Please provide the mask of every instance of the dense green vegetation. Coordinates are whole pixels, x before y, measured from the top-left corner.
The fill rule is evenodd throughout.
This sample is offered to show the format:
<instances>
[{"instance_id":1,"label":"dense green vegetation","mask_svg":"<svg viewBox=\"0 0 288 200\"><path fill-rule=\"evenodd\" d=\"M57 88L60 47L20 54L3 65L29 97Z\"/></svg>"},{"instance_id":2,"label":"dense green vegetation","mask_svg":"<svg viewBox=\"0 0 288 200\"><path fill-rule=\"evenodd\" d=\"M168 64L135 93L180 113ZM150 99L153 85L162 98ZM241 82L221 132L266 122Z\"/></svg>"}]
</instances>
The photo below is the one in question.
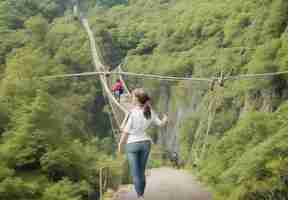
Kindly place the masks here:
<instances>
[{"instance_id":1,"label":"dense green vegetation","mask_svg":"<svg viewBox=\"0 0 288 200\"><path fill-rule=\"evenodd\" d=\"M287 70L288 10L288 2L284 0L241 0L237 1L225 0L155 0L147 1L135 0L129 2L129 6L117 6L105 11L95 9L90 12L90 18L94 23L95 30L103 30L99 36L105 45L107 36L112 36L113 51L106 46L106 56L113 54L114 62L119 62L119 58L127 58L126 70L135 72L185 76L210 77L221 70L228 74L262 73L282 71ZM157 98L161 92L161 86L170 89L170 96L169 109L176 113L180 106L187 110L194 104L196 108L182 120L179 132L181 155L188 165L197 164L200 178L210 186L214 192L215 199L244 200L256 200L269 199L278 200L288 199L287 166L287 97L287 76L283 75L264 79L231 81L227 81L224 88L217 88L213 91L208 91L207 84L190 83L166 84L155 81L144 81L137 79L129 78L131 85L138 84L147 86Z\"/></svg>"},{"instance_id":2,"label":"dense green vegetation","mask_svg":"<svg viewBox=\"0 0 288 200\"><path fill-rule=\"evenodd\" d=\"M39 79L39 77L54 74L83 72L92 70L88 40L79 23L73 20L71 14L71 5L70 1L54 0L39 1L35 0L0 0L0 69L1 73L0 96L0 200L22 199L49 200L75 200L86 199L90 196L97 196L99 192L99 169L106 166L115 166L111 173L113 179L108 182L109 188L118 183L121 176L119 168L119 162L112 158L113 144L108 117L104 107L105 105L99 81L95 79L78 78L57 80Z\"/></svg>"},{"instance_id":3,"label":"dense green vegetation","mask_svg":"<svg viewBox=\"0 0 288 200\"><path fill-rule=\"evenodd\" d=\"M0 98L0 197L6 200L11 199L75 200L86 199L88 193L98 192L99 184L99 169L106 165L111 166L118 161L111 160L112 146L111 132L100 85L97 79L79 78L56 80L40 80L35 77L64 73L92 71L88 40L80 24L71 17L71 2L59 0L0 0L0 70L1 75ZM115 66L125 58L127 63L124 69L135 72L185 76L210 77L220 71L235 74L274 72L287 70L288 30L288 2L284 0L153 0L132 0L128 2L120 0L81 0L81 8L87 12L104 60L108 65ZM129 78L131 85L143 85L150 89L160 107L163 108L163 87L169 94L169 110L172 116L180 107L187 111L185 118L179 124L180 155L188 167L196 164L200 179L209 185L214 193L215 199L224 200L261 200L265 199L282 200L288 199L287 142L288 125L287 120L287 76L282 75L266 79L227 81L224 88L216 87L214 91L209 91L206 84L191 82L168 83ZM115 169L112 173L119 176L120 171ZM115 184L118 180L110 180L111 185ZM160 165L156 162L151 165Z\"/></svg>"}]
</instances>

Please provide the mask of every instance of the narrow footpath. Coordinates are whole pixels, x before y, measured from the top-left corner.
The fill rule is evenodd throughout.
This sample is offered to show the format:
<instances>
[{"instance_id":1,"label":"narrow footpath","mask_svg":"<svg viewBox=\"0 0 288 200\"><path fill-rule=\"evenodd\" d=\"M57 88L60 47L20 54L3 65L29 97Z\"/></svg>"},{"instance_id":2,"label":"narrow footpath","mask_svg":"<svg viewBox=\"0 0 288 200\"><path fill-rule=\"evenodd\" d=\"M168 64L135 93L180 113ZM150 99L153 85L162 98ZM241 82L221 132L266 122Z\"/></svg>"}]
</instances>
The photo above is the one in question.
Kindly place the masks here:
<instances>
[{"instance_id":1,"label":"narrow footpath","mask_svg":"<svg viewBox=\"0 0 288 200\"><path fill-rule=\"evenodd\" d=\"M145 193L145 200L212 200L212 195L198 183L196 179L192 175L187 172L179 170L168 168L160 168L158 169L152 169L149 176L147 178L147 187ZM130 191L122 188L118 191L113 200L137 200L136 195L134 188Z\"/></svg>"}]
</instances>

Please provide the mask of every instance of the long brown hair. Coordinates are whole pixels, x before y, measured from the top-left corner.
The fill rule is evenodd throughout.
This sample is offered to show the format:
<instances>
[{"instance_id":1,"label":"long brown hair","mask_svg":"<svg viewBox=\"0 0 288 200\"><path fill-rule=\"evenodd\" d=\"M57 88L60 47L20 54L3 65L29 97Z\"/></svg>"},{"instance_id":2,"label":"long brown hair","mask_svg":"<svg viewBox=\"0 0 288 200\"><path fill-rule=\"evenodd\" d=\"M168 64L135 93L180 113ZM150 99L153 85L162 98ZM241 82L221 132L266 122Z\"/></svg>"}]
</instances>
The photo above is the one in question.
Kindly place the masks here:
<instances>
[{"instance_id":1,"label":"long brown hair","mask_svg":"<svg viewBox=\"0 0 288 200\"><path fill-rule=\"evenodd\" d=\"M141 106L142 108L143 106L143 112L144 116L146 119L150 119L151 117L151 99L149 95L145 92L143 88L138 88L133 90L133 93L137 99Z\"/></svg>"}]
</instances>

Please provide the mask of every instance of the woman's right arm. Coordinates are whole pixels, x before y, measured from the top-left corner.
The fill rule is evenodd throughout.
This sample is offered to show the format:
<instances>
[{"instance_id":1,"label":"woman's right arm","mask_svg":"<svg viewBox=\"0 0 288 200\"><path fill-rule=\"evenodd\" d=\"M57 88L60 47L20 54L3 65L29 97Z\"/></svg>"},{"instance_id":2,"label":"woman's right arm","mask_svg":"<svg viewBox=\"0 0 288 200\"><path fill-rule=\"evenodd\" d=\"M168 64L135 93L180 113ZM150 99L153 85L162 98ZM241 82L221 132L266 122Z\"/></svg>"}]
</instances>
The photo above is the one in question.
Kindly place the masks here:
<instances>
[{"instance_id":1,"label":"woman's right arm","mask_svg":"<svg viewBox=\"0 0 288 200\"><path fill-rule=\"evenodd\" d=\"M129 133L127 132L123 132L122 131L121 136L118 146L118 152L121 153L122 153L123 149L123 147L127 142Z\"/></svg>"},{"instance_id":2,"label":"woman's right arm","mask_svg":"<svg viewBox=\"0 0 288 200\"><path fill-rule=\"evenodd\" d=\"M129 133L131 129L132 125L132 120L131 113L130 113L126 115L124 120L120 128L121 130L121 136L118 146L118 152L121 153L124 145L126 144L128 139Z\"/></svg>"},{"instance_id":3,"label":"woman's right arm","mask_svg":"<svg viewBox=\"0 0 288 200\"><path fill-rule=\"evenodd\" d=\"M168 121L168 118L166 114L164 114L162 120L160 120L158 116L154 113L153 114L153 121L157 126L162 127L166 125Z\"/></svg>"}]
</instances>

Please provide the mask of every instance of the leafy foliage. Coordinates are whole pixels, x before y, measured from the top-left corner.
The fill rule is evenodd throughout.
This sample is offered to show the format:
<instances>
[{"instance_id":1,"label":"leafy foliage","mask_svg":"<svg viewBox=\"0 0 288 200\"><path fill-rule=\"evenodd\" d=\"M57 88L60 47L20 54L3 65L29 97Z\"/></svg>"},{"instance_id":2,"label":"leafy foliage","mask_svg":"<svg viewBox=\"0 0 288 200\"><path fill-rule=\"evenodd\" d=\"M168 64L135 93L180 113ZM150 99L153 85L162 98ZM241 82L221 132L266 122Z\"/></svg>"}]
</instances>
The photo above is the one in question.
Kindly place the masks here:
<instances>
[{"instance_id":1,"label":"leafy foliage","mask_svg":"<svg viewBox=\"0 0 288 200\"><path fill-rule=\"evenodd\" d=\"M38 77L56 74L92 71L89 43L79 23L71 20L71 2L59 0L1 0L0 5L0 148L0 196L6 199L71 199L75 200L86 199L87 192L98 188L99 169L106 166L118 165L111 172L113 178L107 182L114 187L124 173L119 170L118 160L111 159L113 144L110 136L108 118L104 108L105 104L99 82L94 79L79 78L60 80L39 80ZM99 48L103 53L103 60L113 67L126 58L125 70L144 73L154 73L168 75L210 77L221 71L235 75L249 73L263 73L287 70L288 57L287 56L288 4L286 0L241 0L237 1L223 0L151 0L147 1L133 0L128 2L124 0L81 0L81 6L87 9L92 23ZM153 89L153 95L161 102L163 90L169 93L168 97L173 100L166 104L184 119L180 124L179 137L181 156L190 165L195 162L198 166L200 178L211 186L215 192L215 199L244 200L287 199L287 141L287 76L283 75L262 80L226 81L223 89L216 88L213 92L207 90L207 85L194 83L185 84L182 82L169 85L155 81L145 81L138 79L128 79L131 85L143 85ZM150 165L159 166L159 160L155 159Z\"/></svg>"},{"instance_id":2,"label":"leafy foliage","mask_svg":"<svg viewBox=\"0 0 288 200\"><path fill-rule=\"evenodd\" d=\"M42 198L44 200L81 200L81 196L79 195L81 190L80 185L74 184L70 181L67 179L63 179L65 180L60 181L56 184L49 186L51 187L46 188Z\"/></svg>"},{"instance_id":3,"label":"leafy foliage","mask_svg":"<svg viewBox=\"0 0 288 200\"><path fill-rule=\"evenodd\" d=\"M253 1L249 0L231 1L210 0L152 1L136 1L129 1L129 6L120 6L114 7L98 15L92 12L97 17L91 17L97 27L106 24L105 31L112 35L111 45L118 51L118 55L126 61L125 69L129 71L167 75L211 77L220 71L224 71L226 75L236 75L248 73L266 73L287 70L287 0L275 0ZM199 169L199 175L203 181L211 185L215 192L215 199L243 200L274 199L287 199L287 171L283 169L287 159L285 140L287 129L286 115L287 95L287 75L283 75L264 79L251 79L232 81L226 81L222 89L217 88L212 92L207 90L207 85L195 83L185 84L181 83L177 84L129 78L131 85L143 85L151 89L152 93L158 100L162 100L161 95L167 95L171 101L167 103L170 110L177 113L173 117L177 120L182 119L175 124L179 131L179 137L181 157L190 165L196 163ZM168 87L169 94L163 92L162 87Z\"/></svg>"},{"instance_id":4,"label":"leafy foliage","mask_svg":"<svg viewBox=\"0 0 288 200\"><path fill-rule=\"evenodd\" d=\"M2 0L0 4L0 66L1 81L0 89L0 199L17 199L21 200L28 199L42 200L62 199L73 200L87 199L87 193L97 193L99 186L99 168L116 165L111 172L106 187L116 187L119 183L122 175L121 167L117 159L112 160L113 146L109 130L110 126L107 114L104 110L105 103L102 97L102 91L98 80L80 78L59 80L42 78L51 75L69 73L75 73L92 70L89 48L87 37L78 23L72 21L69 12L64 13L71 5L69 1L56 0L34 1Z\"/></svg>"}]
</instances>

